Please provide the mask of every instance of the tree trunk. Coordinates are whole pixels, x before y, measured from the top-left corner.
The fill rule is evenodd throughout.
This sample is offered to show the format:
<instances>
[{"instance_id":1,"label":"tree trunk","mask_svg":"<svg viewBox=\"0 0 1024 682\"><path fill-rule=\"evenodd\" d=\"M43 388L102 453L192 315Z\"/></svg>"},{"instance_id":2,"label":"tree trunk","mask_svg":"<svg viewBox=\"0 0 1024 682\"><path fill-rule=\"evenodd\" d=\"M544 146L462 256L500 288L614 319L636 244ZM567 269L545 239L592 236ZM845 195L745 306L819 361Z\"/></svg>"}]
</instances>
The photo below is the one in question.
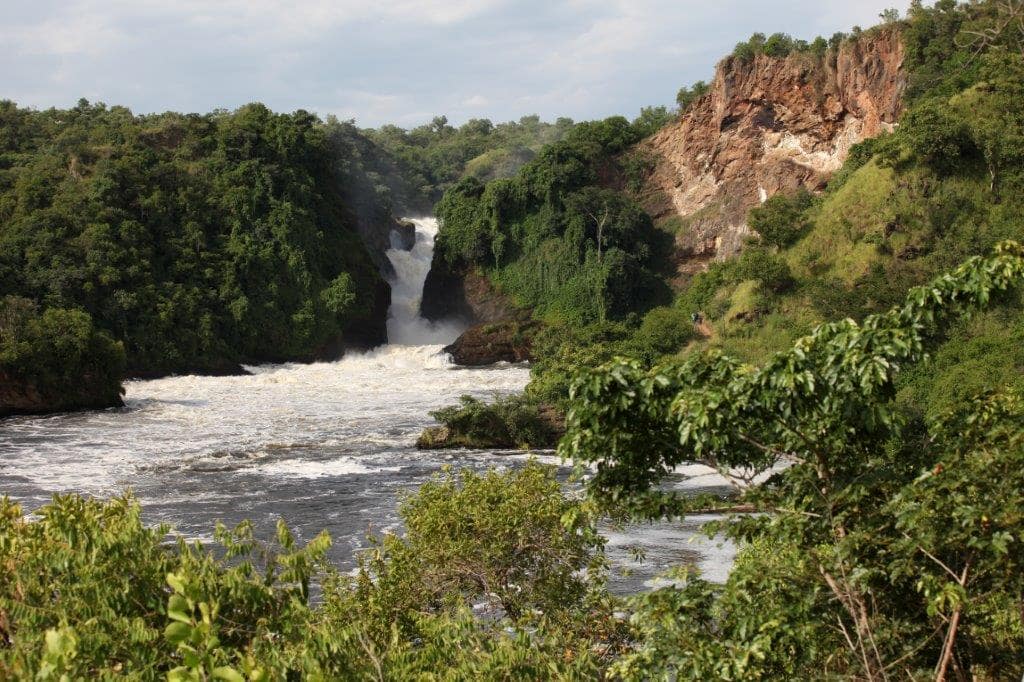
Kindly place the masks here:
<instances>
[{"instance_id":1,"label":"tree trunk","mask_svg":"<svg viewBox=\"0 0 1024 682\"><path fill-rule=\"evenodd\" d=\"M960 622L963 604L958 604L951 618L940 659L936 669L936 682L945 682L949 666L953 656L958 627ZM970 564L968 560L958 580L960 586L965 588L967 580Z\"/></svg>"}]
</instances>

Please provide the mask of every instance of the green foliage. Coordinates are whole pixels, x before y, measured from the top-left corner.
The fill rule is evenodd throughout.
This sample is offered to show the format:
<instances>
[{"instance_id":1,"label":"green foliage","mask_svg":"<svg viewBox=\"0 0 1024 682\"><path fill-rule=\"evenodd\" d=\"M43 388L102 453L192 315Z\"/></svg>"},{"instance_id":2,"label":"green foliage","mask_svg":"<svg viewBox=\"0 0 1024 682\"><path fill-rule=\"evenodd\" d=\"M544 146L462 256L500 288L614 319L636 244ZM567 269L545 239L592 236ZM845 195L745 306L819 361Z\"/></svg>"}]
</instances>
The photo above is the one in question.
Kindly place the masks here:
<instances>
[{"instance_id":1,"label":"green foliage","mask_svg":"<svg viewBox=\"0 0 1024 682\"><path fill-rule=\"evenodd\" d=\"M437 213L442 226L436 242L435 262L445 262L450 269L481 266L493 281L520 306L532 308L537 316L550 322L588 323L608 318L617 319L666 299L668 291L658 273L667 249L668 236L655 230L649 216L630 198L602 185L602 178L617 172L615 157L639 140L641 132L619 116L604 121L578 124L562 141L547 147L512 179L494 181L485 185L473 178L465 179L449 190L438 204Z\"/></svg>"},{"instance_id":2,"label":"green foliage","mask_svg":"<svg viewBox=\"0 0 1024 682\"><path fill-rule=\"evenodd\" d=\"M958 668L997 678L1015 678L1024 668L1024 659L997 646L979 647L977 642L1009 642L1021 626L1005 626L1021 591L1020 509L1024 458L1024 408L1015 393L979 397L926 426L904 414L894 399L897 376L938 344L952 324L1001 298L1024 281L1024 254L1016 243L1005 243L990 258L974 258L928 284L911 290L903 304L858 324L851 320L823 325L755 369L714 352L646 370L636 361L617 360L596 370L582 372L574 386L561 453L579 463L597 464L589 487L598 500L649 518L679 513L695 503L658 489L658 484L677 464L697 461L716 468L736 485L741 500L763 514L735 517L709 527L742 542L761 542L780 547L791 557L789 570L809 584L779 597L771 583L742 582L742 574L718 596L697 584L648 599L637 617L654 648L625 659L645 671L746 671L752 660L799 667L781 669L788 675L819 665L843 675L880 679L883 670L895 668L912 678L925 668L946 671L954 658ZM669 658L659 642L702 639L726 646L692 646ZM679 623L658 604L666 600L699 624ZM730 618L739 618L737 647L720 635ZM762 606L761 589L782 608L777 623ZM756 560L758 573L770 570L772 555ZM794 643L776 651L776 641L793 636ZM770 670L751 677L780 675ZM782 651L798 651L791 661Z\"/></svg>"},{"instance_id":3,"label":"green foliage","mask_svg":"<svg viewBox=\"0 0 1024 682\"><path fill-rule=\"evenodd\" d=\"M485 181L512 176L544 147L562 139L574 126L572 119L560 118L553 123L542 122L536 115L522 117L519 121L494 124L489 119L471 119L458 128L449 125L446 117L435 117L433 123L406 130L387 124L378 129L359 131L373 143L368 155L377 166L376 172L395 199L396 208L404 212L428 212L444 193L465 177L476 177Z\"/></svg>"},{"instance_id":4,"label":"green foliage","mask_svg":"<svg viewBox=\"0 0 1024 682\"><path fill-rule=\"evenodd\" d=\"M676 115L663 105L658 106L652 106L642 107L639 116L631 123L640 137L647 137L653 134L669 123L676 119Z\"/></svg>"},{"instance_id":5,"label":"green foliage","mask_svg":"<svg viewBox=\"0 0 1024 682\"><path fill-rule=\"evenodd\" d=\"M96 330L89 315L83 311L49 307L40 314L32 300L7 295L0 300L0 374L6 382L22 387L21 391L27 396L38 395L45 404L34 408L71 409L84 406L106 407L120 404L121 382L125 365L123 344L114 341L105 333ZM9 410L27 409L31 406L0 405L0 415Z\"/></svg>"},{"instance_id":6,"label":"green foliage","mask_svg":"<svg viewBox=\"0 0 1024 682\"><path fill-rule=\"evenodd\" d=\"M716 294L723 286L740 281L737 275L735 262L716 261L711 263L706 271L697 274L679 296L676 302L677 307L690 314L699 313L712 318L716 318L726 311L723 309L717 310L712 307Z\"/></svg>"},{"instance_id":7,"label":"green foliage","mask_svg":"<svg viewBox=\"0 0 1024 682\"><path fill-rule=\"evenodd\" d=\"M468 395L460 396L459 404L431 412L431 416L448 429L446 444L477 448L508 447L524 448L549 447L554 445L557 433L549 418L542 414L540 406L521 395L494 398L493 402L487 403Z\"/></svg>"},{"instance_id":8,"label":"green foliage","mask_svg":"<svg viewBox=\"0 0 1024 682\"><path fill-rule=\"evenodd\" d=\"M482 600L492 610L499 610L513 620L549 618L584 608L592 580L600 581L604 567L601 538L579 503L565 498L552 468L531 461L524 468L504 474L492 471L482 475L467 469L457 473L449 471L420 487L416 494L404 500L399 509L405 528L404 536L386 535L375 550L365 555L358 577L356 598L387 632L393 622L404 628L407 613L435 603L441 609L472 605Z\"/></svg>"},{"instance_id":9,"label":"green foliage","mask_svg":"<svg viewBox=\"0 0 1024 682\"><path fill-rule=\"evenodd\" d=\"M633 355L653 362L663 356L678 352L694 335L693 322L686 313L676 308L666 307L653 308L646 314L634 336L631 344L635 350Z\"/></svg>"},{"instance_id":10,"label":"green foliage","mask_svg":"<svg viewBox=\"0 0 1024 682\"><path fill-rule=\"evenodd\" d=\"M387 535L363 556L359 575L343 577L322 560L331 540L323 533L301 548L282 522L273 548L257 543L247 522L232 530L216 528L217 548L167 539L168 526L147 527L141 522L139 505L129 496L102 501L61 495L30 517L4 497L0 501L0 677L7 679L166 679L170 680L401 679L588 679L598 676L607 656L620 648L624 632L602 587L604 560L592 516L581 503L564 497L551 469L531 462L517 472L445 474L403 501L400 512L407 530L404 536ZM482 599L496 608L484 617L472 615L469 607ZM321 586L315 604L310 598L312 584Z\"/></svg>"},{"instance_id":11,"label":"green foliage","mask_svg":"<svg viewBox=\"0 0 1024 682\"><path fill-rule=\"evenodd\" d=\"M684 113L690 109L692 105L705 95L710 89L710 85L703 80L699 80L689 87L681 87L676 96L676 101L680 112Z\"/></svg>"},{"instance_id":12,"label":"green foliage","mask_svg":"<svg viewBox=\"0 0 1024 682\"><path fill-rule=\"evenodd\" d=\"M690 575L682 588L663 588L632 598L633 619L643 646L617 660L612 672L626 679L745 679L822 679L830 669L821 669L821 658L831 648L841 647L840 636L831 625L825 597L813 565L803 553L789 545L759 539L740 552L725 586L716 586Z\"/></svg>"},{"instance_id":13,"label":"green foliage","mask_svg":"<svg viewBox=\"0 0 1024 682\"><path fill-rule=\"evenodd\" d=\"M84 309L98 329L124 344L130 373L232 370L238 362L306 358L366 322L379 303L381 280L358 234L363 223L388 214L373 193L357 202L350 195L368 183L361 167L334 156L343 147L339 134L303 110L284 116L255 103L228 114L134 116L125 108L83 103L71 110L30 111L0 102L0 289L35 301L43 308Z\"/></svg>"},{"instance_id":14,"label":"green foliage","mask_svg":"<svg viewBox=\"0 0 1024 682\"><path fill-rule=\"evenodd\" d=\"M632 331L625 323L604 321L583 326L563 325L546 327L535 337L533 346L535 359L530 368L531 379L526 389L527 396L533 400L563 407L568 400L570 383L579 367L596 366L625 353Z\"/></svg>"},{"instance_id":15,"label":"green foliage","mask_svg":"<svg viewBox=\"0 0 1024 682\"><path fill-rule=\"evenodd\" d=\"M948 342L944 343L924 362L909 368L900 380L898 398L909 410L920 411L927 419L935 419L961 405L994 386L1008 386L1024 395L1024 319L1019 304L994 310L952 328Z\"/></svg>"},{"instance_id":16,"label":"green foliage","mask_svg":"<svg viewBox=\"0 0 1024 682\"><path fill-rule=\"evenodd\" d=\"M879 13L879 18L886 24L894 24L900 20L900 13L898 9L894 8L888 8Z\"/></svg>"},{"instance_id":17,"label":"green foliage","mask_svg":"<svg viewBox=\"0 0 1024 682\"><path fill-rule=\"evenodd\" d=\"M976 159L977 154L969 135L966 122L955 112L950 110L947 98L936 98L922 102L907 114L907 130L903 135L911 152L915 157L938 173L943 174L951 174L962 170L964 163L969 163Z\"/></svg>"},{"instance_id":18,"label":"green foliage","mask_svg":"<svg viewBox=\"0 0 1024 682\"><path fill-rule=\"evenodd\" d=\"M629 323L613 322L599 322L580 327L572 325L548 327L534 339L534 352L536 359L531 365L531 380L525 391L527 398L564 409L567 405L570 385L579 367L594 367L624 354L651 365L665 356L677 353L695 336L694 325L689 312L678 308L659 307L651 310L637 323L636 316L630 316Z\"/></svg>"},{"instance_id":19,"label":"green foliage","mask_svg":"<svg viewBox=\"0 0 1024 682\"><path fill-rule=\"evenodd\" d=\"M758 55L765 55L775 58L784 58L795 52L805 52L812 51L816 53L821 53L821 43L817 41L812 45L803 40L794 39L790 35L782 33L775 33L767 37L762 33L753 33L749 40L737 44L732 52L733 57L741 61L751 61Z\"/></svg>"},{"instance_id":20,"label":"green foliage","mask_svg":"<svg viewBox=\"0 0 1024 682\"><path fill-rule=\"evenodd\" d=\"M735 276L742 280L757 280L763 291L770 293L781 293L793 285L794 280L789 267L785 260L768 250L757 247L745 249L736 263Z\"/></svg>"},{"instance_id":21,"label":"green foliage","mask_svg":"<svg viewBox=\"0 0 1024 682\"><path fill-rule=\"evenodd\" d=\"M785 248L799 239L809 228L804 213L812 203L813 197L807 190L802 189L792 195L776 194L750 211L748 220L749 226L760 235L762 242L770 246Z\"/></svg>"}]
</instances>

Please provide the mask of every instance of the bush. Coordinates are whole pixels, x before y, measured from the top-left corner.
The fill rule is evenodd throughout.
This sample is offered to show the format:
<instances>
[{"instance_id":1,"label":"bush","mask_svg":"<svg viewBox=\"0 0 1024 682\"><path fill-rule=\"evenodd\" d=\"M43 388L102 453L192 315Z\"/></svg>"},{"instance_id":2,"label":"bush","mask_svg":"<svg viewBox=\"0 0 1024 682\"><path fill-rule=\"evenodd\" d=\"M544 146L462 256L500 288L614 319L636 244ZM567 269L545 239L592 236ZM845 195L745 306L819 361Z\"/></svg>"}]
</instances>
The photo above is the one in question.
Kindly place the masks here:
<instances>
[{"instance_id":1,"label":"bush","mask_svg":"<svg viewBox=\"0 0 1024 682\"><path fill-rule=\"evenodd\" d=\"M564 407L569 397L569 386L578 367L599 365L617 355L626 354L632 331L625 323L606 321L581 326L559 325L545 328L534 340L534 353L535 359L530 368L531 379L525 392L531 400Z\"/></svg>"},{"instance_id":2,"label":"bush","mask_svg":"<svg viewBox=\"0 0 1024 682\"><path fill-rule=\"evenodd\" d=\"M710 85L703 80L699 80L689 87L681 87L677 94L676 100L680 113L684 113L710 90Z\"/></svg>"},{"instance_id":3,"label":"bush","mask_svg":"<svg viewBox=\"0 0 1024 682\"><path fill-rule=\"evenodd\" d=\"M966 121L942 99L934 99L923 103L912 109L906 117L906 129L901 131L915 157L938 173L943 174L954 173L961 169L963 164L977 159L978 154L971 140Z\"/></svg>"},{"instance_id":4,"label":"bush","mask_svg":"<svg viewBox=\"0 0 1024 682\"><path fill-rule=\"evenodd\" d=\"M678 308L660 307L651 310L644 317L640 326L630 342L638 358L651 362L663 356L678 352L695 334L693 322L688 314Z\"/></svg>"},{"instance_id":5,"label":"bush","mask_svg":"<svg viewBox=\"0 0 1024 682\"><path fill-rule=\"evenodd\" d=\"M445 447L457 446L475 448L508 448L553 447L558 434L548 417L542 415L539 405L522 395L495 398L493 402L487 403L468 395L463 395L458 405L448 407L429 413L447 429L447 437L443 443ZM442 443L430 443L435 447Z\"/></svg>"},{"instance_id":6,"label":"bush","mask_svg":"<svg viewBox=\"0 0 1024 682\"><path fill-rule=\"evenodd\" d=\"M792 286L794 282L792 274L788 265L781 257L762 248L748 248L741 255L736 264L736 276L741 280L757 280L764 291L777 294L782 292Z\"/></svg>"},{"instance_id":7,"label":"bush","mask_svg":"<svg viewBox=\"0 0 1024 682\"><path fill-rule=\"evenodd\" d=\"M804 188L793 194L776 194L757 207L751 209L748 219L749 226L759 234L764 244L784 248L794 243L810 229L810 223L804 213L811 205L814 197Z\"/></svg>"},{"instance_id":8,"label":"bush","mask_svg":"<svg viewBox=\"0 0 1024 682\"><path fill-rule=\"evenodd\" d=\"M676 115L669 111L667 107L662 105L658 106L652 106L642 107L640 114L632 123L639 137L644 138L650 136L675 119Z\"/></svg>"},{"instance_id":9,"label":"bush","mask_svg":"<svg viewBox=\"0 0 1024 682\"><path fill-rule=\"evenodd\" d=\"M717 317L709 309L718 291L724 286L739 281L737 278L736 261L713 261L706 271L698 274L692 279L678 297L676 304L680 309L689 314L700 313L711 318Z\"/></svg>"},{"instance_id":10,"label":"bush","mask_svg":"<svg viewBox=\"0 0 1024 682\"><path fill-rule=\"evenodd\" d=\"M542 614L550 618L580 610L590 590L600 585L604 574L603 541L581 504L564 497L553 468L530 461L521 469L505 472L445 471L402 501L399 508L405 535L388 534L379 540L379 551L363 555L356 596L369 610L387 601L392 612L374 614L385 633L393 622L402 624L411 612L477 605L482 600L491 608L515 620L524 619L536 622Z\"/></svg>"}]
</instances>

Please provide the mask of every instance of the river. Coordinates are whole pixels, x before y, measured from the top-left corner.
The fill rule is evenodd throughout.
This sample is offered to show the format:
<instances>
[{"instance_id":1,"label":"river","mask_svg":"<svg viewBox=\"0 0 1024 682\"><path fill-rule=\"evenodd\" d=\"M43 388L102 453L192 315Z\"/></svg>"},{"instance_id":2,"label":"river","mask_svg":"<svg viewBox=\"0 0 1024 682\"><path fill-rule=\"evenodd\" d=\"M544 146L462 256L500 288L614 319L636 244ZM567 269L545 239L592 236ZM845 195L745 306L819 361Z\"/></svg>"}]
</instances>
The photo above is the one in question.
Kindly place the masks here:
<instances>
[{"instance_id":1,"label":"river","mask_svg":"<svg viewBox=\"0 0 1024 682\"><path fill-rule=\"evenodd\" d=\"M434 423L428 412L452 403L463 393L483 398L519 392L529 380L528 368L519 365L466 370L453 365L440 349L461 331L453 325L435 325L419 317L419 301L432 256L436 220L416 219L416 242L412 250L387 252L396 272L388 328L389 344L367 353L347 355L337 362L248 366L249 376L217 377L186 376L126 382L125 408L34 417L17 417L0 421L0 491L31 510L45 503L54 492L73 492L106 497L131 489L141 502L147 522L166 521L185 537L210 540L217 519L229 525L252 519L258 536L270 539L278 518L284 518L300 539L309 539L325 528L335 541L330 558L343 568L352 567L354 552L366 544L366 533L397 528L396 500L448 464L480 468L516 466L530 455L521 452L491 451L418 452L413 443L423 428ZM608 532L610 556L617 567L632 572L613 581L619 592L651 585L655 575L676 562L697 564L709 579L724 579L734 550L694 533L702 518L692 518L681 524L642 525ZM721 483L711 474L688 480L685 485L715 488ZM631 559L630 546L643 548L647 560L638 564ZM541 459L557 463L551 452L538 454Z\"/></svg>"}]
</instances>

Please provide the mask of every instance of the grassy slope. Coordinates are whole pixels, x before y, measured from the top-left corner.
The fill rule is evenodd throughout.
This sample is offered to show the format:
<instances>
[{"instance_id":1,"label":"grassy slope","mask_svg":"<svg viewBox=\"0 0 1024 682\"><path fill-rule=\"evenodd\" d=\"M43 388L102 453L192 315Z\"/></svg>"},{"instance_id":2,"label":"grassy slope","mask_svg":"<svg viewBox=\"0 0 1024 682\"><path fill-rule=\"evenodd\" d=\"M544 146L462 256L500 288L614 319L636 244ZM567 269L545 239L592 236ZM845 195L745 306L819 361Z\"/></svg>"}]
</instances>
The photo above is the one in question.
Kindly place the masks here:
<instances>
[{"instance_id":1,"label":"grassy slope","mask_svg":"<svg viewBox=\"0 0 1024 682\"><path fill-rule=\"evenodd\" d=\"M938 179L922 168L911 167L899 172L873 160L851 174L842 186L825 194L808 212L812 227L802 239L780 253L795 277L796 285L780 296L759 293L756 280L730 282L718 287L707 313L713 331L710 338L691 343L686 352L714 346L750 362L761 362L774 352L783 349L818 323L834 318L827 299L831 296L846 302L846 310L853 315L884 307L888 297L922 281L970 255L984 252L1001 237L1024 239L1024 221L1008 226L989 215L989 209L1005 212L1005 208L986 205L987 186L983 178L968 174ZM960 325L930 361L907 374L901 387L901 399L923 406L932 414L990 386L1009 383L1024 387L1024 312L1015 304ZM958 207L945 235L936 235L927 214L943 199L952 197Z\"/></svg>"}]
</instances>

